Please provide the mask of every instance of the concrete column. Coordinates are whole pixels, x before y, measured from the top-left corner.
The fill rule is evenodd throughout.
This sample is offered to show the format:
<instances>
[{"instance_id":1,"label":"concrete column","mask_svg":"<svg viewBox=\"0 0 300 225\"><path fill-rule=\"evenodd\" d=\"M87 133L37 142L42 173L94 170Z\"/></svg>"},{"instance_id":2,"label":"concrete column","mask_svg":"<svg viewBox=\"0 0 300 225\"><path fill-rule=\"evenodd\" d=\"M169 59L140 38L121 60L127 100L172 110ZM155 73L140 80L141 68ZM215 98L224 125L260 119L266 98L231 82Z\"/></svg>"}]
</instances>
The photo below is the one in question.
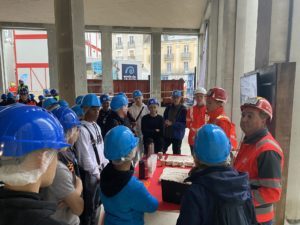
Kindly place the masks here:
<instances>
[{"instance_id":1,"label":"concrete column","mask_svg":"<svg viewBox=\"0 0 300 225\"><path fill-rule=\"evenodd\" d=\"M151 38L152 42L151 48L152 48L151 54L152 56L151 65L152 69L152 73L150 77L150 92L151 97L155 97L156 98L161 102L161 33L153 33Z\"/></svg>"},{"instance_id":2,"label":"concrete column","mask_svg":"<svg viewBox=\"0 0 300 225\"><path fill-rule=\"evenodd\" d=\"M218 25L219 5L219 1L217 0L212 0L211 5L211 12L209 20L208 29L208 59L206 87L209 89L210 88L216 86L217 68L217 60L218 40Z\"/></svg>"},{"instance_id":3,"label":"concrete column","mask_svg":"<svg viewBox=\"0 0 300 225\"><path fill-rule=\"evenodd\" d=\"M2 31L0 28L0 93L5 93L7 88L6 85L5 73L4 68L3 51L3 46L2 35Z\"/></svg>"},{"instance_id":4,"label":"concrete column","mask_svg":"<svg viewBox=\"0 0 300 225\"><path fill-rule=\"evenodd\" d=\"M58 74L58 58L57 60L58 54L56 53L57 47L57 43L55 26L53 25L47 25L46 30L47 30L48 40L48 48L49 68L49 78L50 82L48 86L48 83L47 86L48 88L52 88L59 89Z\"/></svg>"},{"instance_id":5,"label":"concrete column","mask_svg":"<svg viewBox=\"0 0 300 225\"><path fill-rule=\"evenodd\" d=\"M291 42L290 49L290 62L296 62L296 73L294 91L293 113L292 120L292 128L290 148L289 166L287 194L286 213L286 218L290 220L300 220L300 187L299 176L298 171L300 171L300 150L299 152L300 141L299 137L300 133L300 118L299 120L300 103L299 99L300 93L300 47L299 43L300 37L300 28L299 24L300 18L300 1L296 0L298 1L294 1L292 6L293 12L289 14L292 16Z\"/></svg>"},{"instance_id":6,"label":"concrete column","mask_svg":"<svg viewBox=\"0 0 300 225\"><path fill-rule=\"evenodd\" d=\"M82 0L54 0L55 22L57 46L58 68L59 86L60 96L71 104L73 104L76 96L88 93L87 92L86 66L84 32L85 32L84 23L84 5Z\"/></svg>"},{"instance_id":7,"label":"concrete column","mask_svg":"<svg viewBox=\"0 0 300 225\"><path fill-rule=\"evenodd\" d=\"M259 0L258 9L257 32L257 42L256 53L255 68L259 68L278 62L288 62L288 54L287 50L288 44L288 40L289 16L289 1L273 0Z\"/></svg>"},{"instance_id":8,"label":"concrete column","mask_svg":"<svg viewBox=\"0 0 300 225\"><path fill-rule=\"evenodd\" d=\"M102 92L104 93L108 93L113 94L114 90L113 87L112 68L112 36L111 31L103 31L101 34L101 39L102 47L101 45L102 55L102 64L103 68L102 81Z\"/></svg>"}]
</instances>

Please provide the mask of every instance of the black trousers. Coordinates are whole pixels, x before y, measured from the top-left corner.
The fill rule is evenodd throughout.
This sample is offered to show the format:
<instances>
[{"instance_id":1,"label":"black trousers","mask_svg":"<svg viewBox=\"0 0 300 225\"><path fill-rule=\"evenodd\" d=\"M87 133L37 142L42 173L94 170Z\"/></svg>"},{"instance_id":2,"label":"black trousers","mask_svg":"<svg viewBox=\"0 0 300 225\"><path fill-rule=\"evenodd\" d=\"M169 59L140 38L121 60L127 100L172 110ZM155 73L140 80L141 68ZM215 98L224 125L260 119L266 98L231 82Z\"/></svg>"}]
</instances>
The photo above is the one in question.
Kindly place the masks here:
<instances>
[{"instance_id":1,"label":"black trousers","mask_svg":"<svg viewBox=\"0 0 300 225\"><path fill-rule=\"evenodd\" d=\"M97 225L99 221L96 221L96 213L100 203L99 204L100 189L96 176L93 175L88 173L87 171L82 171L81 169L81 175L83 186L84 211L80 217L80 225Z\"/></svg>"},{"instance_id":2,"label":"black trousers","mask_svg":"<svg viewBox=\"0 0 300 225\"><path fill-rule=\"evenodd\" d=\"M164 141L164 154L167 150L168 148L172 143L172 148L173 154L181 154L181 148L182 140L171 138L165 138Z\"/></svg>"}]
</instances>

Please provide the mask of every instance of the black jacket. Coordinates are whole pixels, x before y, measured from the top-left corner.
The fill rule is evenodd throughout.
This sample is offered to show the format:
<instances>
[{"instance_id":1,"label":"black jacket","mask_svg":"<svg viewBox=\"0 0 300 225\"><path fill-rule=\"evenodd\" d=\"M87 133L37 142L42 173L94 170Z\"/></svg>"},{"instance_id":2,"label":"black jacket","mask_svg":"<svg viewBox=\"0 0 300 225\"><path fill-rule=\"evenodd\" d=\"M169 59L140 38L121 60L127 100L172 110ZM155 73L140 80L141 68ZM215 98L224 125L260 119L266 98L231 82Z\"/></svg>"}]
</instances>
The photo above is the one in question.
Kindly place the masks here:
<instances>
[{"instance_id":1,"label":"black jacket","mask_svg":"<svg viewBox=\"0 0 300 225\"><path fill-rule=\"evenodd\" d=\"M217 201L221 200L228 203L244 202L247 207L252 208L253 213L250 218L255 220L254 210L252 202L248 177L247 173L240 173L230 167L224 167L221 166L217 167L210 167L206 169L194 171L187 180L193 183L185 193L182 200L180 214L176 225L213 225L214 212L216 211Z\"/></svg>"},{"instance_id":2,"label":"black jacket","mask_svg":"<svg viewBox=\"0 0 300 225\"><path fill-rule=\"evenodd\" d=\"M51 218L50 216L55 213L56 209L56 204L51 202L42 201L40 195L36 193L11 191L0 187L0 225L66 225L62 223Z\"/></svg>"},{"instance_id":3,"label":"black jacket","mask_svg":"<svg viewBox=\"0 0 300 225\"><path fill-rule=\"evenodd\" d=\"M108 131L113 128L119 125L123 125L128 127L129 128L134 132L131 125L131 122L128 117L123 118L119 117L117 113L113 111L111 111L110 115L108 117L104 128L102 132L102 134L103 138L104 138Z\"/></svg>"}]
</instances>

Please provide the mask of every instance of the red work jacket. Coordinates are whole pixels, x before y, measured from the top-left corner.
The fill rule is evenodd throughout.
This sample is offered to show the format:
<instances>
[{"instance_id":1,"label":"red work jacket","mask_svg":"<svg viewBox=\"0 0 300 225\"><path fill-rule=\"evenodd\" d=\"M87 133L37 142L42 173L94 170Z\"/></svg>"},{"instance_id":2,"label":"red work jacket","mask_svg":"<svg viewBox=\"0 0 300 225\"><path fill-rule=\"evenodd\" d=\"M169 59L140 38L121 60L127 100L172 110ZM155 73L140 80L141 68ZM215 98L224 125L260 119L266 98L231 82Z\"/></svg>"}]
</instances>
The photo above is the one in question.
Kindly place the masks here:
<instances>
[{"instance_id":1,"label":"red work jacket","mask_svg":"<svg viewBox=\"0 0 300 225\"><path fill-rule=\"evenodd\" d=\"M240 149L236 158L234 164L235 169L241 172L248 172L249 176L257 220L260 223L271 221L274 217L273 203L279 201L281 196L281 175L284 163L284 156L280 146L276 140L272 136L268 131L267 134L261 138L252 143L242 143ZM265 154L265 153L274 154L280 158L277 160L272 160L265 158L271 155ZM265 171L261 171L263 167Z\"/></svg>"}]
</instances>

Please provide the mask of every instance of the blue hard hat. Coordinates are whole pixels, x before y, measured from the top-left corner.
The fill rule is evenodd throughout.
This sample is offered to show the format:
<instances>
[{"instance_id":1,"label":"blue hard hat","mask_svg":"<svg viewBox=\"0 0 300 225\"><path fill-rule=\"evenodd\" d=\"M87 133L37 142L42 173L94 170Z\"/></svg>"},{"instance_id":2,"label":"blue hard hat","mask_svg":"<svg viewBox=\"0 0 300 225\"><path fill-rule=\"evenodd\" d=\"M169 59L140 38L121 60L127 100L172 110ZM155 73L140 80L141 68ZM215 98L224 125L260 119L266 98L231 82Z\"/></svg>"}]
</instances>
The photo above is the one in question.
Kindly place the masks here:
<instances>
[{"instance_id":1,"label":"blue hard hat","mask_svg":"<svg viewBox=\"0 0 300 225\"><path fill-rule=\"evenodd\" d=\"M2 94L1 97L2 100L6 100L7 99L7 95L6 94Z\"/></svg>"},{"instance_id":2,"label":"blue hard hat","mask_svg":"<svg viewBox=\"0 0 300 225\"><path fill-rule=\"evenodd\" d=\"M71 109L75 112L78 117L82 117L84 114L83 110L80 105L74 105Z\"/></svg>"},{"instance_id":3,"label":"blue hard hat","mask_svg":"<svg viewBox=\"0 0 300 225\"><path fill-rule=\"evenodd\" d=\"M116 111L124 106L127 106L128 105L128 101L127 97L126 97L123 95L117 95L113 97L111 102L110 106L113 111Z\"/></svg>"},{"instance_id":4,"label":"blue hard hat","mask_svg":"<svg viewBox=\"0 0 300 225\"><path fill-rule=\"evenodd\" d=\"M132 98L141 97L142 96L142 92L139 90L135 90L132 95L134 97Z\"/></svg>"},{"instance_id":5,"label":"blue hard hat","mask_svg":"<svg viewBox=\"0 0 300 225\"><path fill-rule=\"evenodd\" d=\"M207 124L202 127L197 133L195 138L195 142L194 146L195 154L198 160L204 163L209 164L216 164L220 163L225 162L229 155L231 150L231 145L230 141L227 137L223 130L223 129L216 125L211 124Z\"/></svg>"},{"instance_id":6,"label":"blue hard hat","mask_svg":"<svg viewBox=\"0 0 300 225\"><path fill-rule=\"evenodd\" d=\"M80 105L82 101L82 100L84 97L84 95L79 95L81 96L77 96L75 100L75 104L78 105Z\"/></svg>"},{"instance_id":7,"label":"blue hard hat","mask_svg":"<svg viewBox=\"0 0 300 225\"><path fill-rule=\"evenodd\" d=\"M45 98L43 95L39 95L38 98L40 101L44 100Z\"/></svg>"},{"instance_id":8,"label":"blue hard hat","mask_svg":"<svg viewBox=\"0 0 300 225\"><path fill-rule=\"evenodd\" d=\"M34 100L35 96L34 94L29 94L30 99L33 100Z\"/></svg>"},{"instance_id":9,"label":"blue hard hat","mask_svg":"<svg viewBox=\"0 0 300 225\"><path fill-rule=\"evenodd\" d=\"M172 93L172 97L182 97L182 91L178 90L174 90Z\"/></svg>"},{"instance_id":10,"label":"blue hard hat","mask_svg":"<svg viewBox=\"0 0 300 225\"><path fill-rule=\"evenodd\" d=\"M80 124L80 122L75 112L69 108L63 107L61 107L56 110L52 112L57 118L63 127L65 132L65 133L70 129L76 126L79 126Z\"/></svg>"},{"instance_id":11,"label":"blue hard hat","mask_svg":"<svg viewBox=\"0 0 300 225\"><path fill-rule=\"evenodd\" d=\"M62 107L69 107L69 106L68 102L62 99L58 101L58 104Z\"/></svg>"},{"instance_id":12,"label":"blue hard hat","mask_svg":"<svg viewBox=\"0 0 300 225\"><path fill-rule=\"evenodd\" d=\"M58 93L56 89L51 89L50 92L51 95L54 96L58 95Z\"/></svg>"},{"instance_id":13,"label":"blue hard hat","mask_svg":"<svg viewBox=\"0 0 300 225\"><path fill-rule=\"evenodd\" d=\"M101 104L99 98L98 99L97 95L93 94L87 94L87 96L86 94L82 100L81 105L81 107L101 107Z\"/></svg>"},{"instance_id":14,"label":"blue hard hat","mask_svg":"<svg viewBox=\"0 0 300 225\"><path fill-rule=\"evenodd\" d=\"M154 104L159 106L159 103L157 99L155 98L150 98L148 101L148 106L153 105Z\"/></svg>"},{"instance_id":15,"label":"blue hard hat","mask_svg":"<svg viewBox=\"0 0 300 225\"><path fill-rule=\"evenodd\" d=\"M14 95L10 92L8 92L7 95L7 99L14 99Z\"/></svg>"},{"instance_id":16,"label":"blue hard hat","mask_svg":"<svg viewBox=\"0 0 300 225\"><path fill-rule=\"evenodd\" d=\"M54 149L58 150L62 148L70 146L66 141L64 135L63 128L57 119L51 114L46 111L46 110L39 107L26 105L17 103L7 107L0 111L0 122L1 126L0 133L0 151L2 151L2 155L8 157L20 157L37 150L46 149Z\"/></svg>"},{"instance_id":17,"label":"blue hard hat","mask_svg":"<svg viewBox=\"0 0 300 225\"><path fill-rule=\"evenodd\" d=\"M27 88L21 88L19 92L20 95L28 95L28 93L29 93Z\"/></svg>"},{"instance_id":18,"label":"blue hard hat","mask_svg":"<svg viewBox=\"0 0 300 225\"><path fill-rule=\"evenodd\" d=\"M126 157L138 144L139 140L139 138L135 137L131 130L127 127L122 125L120 125L111 129L106 135L104 141L104 153L105 157L109 160L118 160L122 158L122 157Z\"/></svg>"},{"instance_id":19,"label":"blue hard hat","mask_svg":"<svg viewBox=\"0 0 300 225\"><path fill-rule=\"evenodd\" d=\"M44 95L50 95L50 91L48 89L44 89Z\"/></svg>"},{"instance_id":20,"label":"blue hard hat","mask_svg":"<svg viewBox=\"0 0 300 225\"><path fill-rule=\"evenodd\" d=\"M52 98L48 98L45 100L44 101L42 105L43 108L47 108L56 104L58 104L58 101L55 99L51 97Z\"/></svg>"},{"instance_id":21,"label":"blue hard hat","mask_svg":"<svg viewBox=\"0 0 300 225\"><path fill-rule=\"evenodd\" d=\"M101 105L102 104L106 102L110 101L110 99L109 95L104 94L100 96Z\"/></svg>"}]
</instances>

